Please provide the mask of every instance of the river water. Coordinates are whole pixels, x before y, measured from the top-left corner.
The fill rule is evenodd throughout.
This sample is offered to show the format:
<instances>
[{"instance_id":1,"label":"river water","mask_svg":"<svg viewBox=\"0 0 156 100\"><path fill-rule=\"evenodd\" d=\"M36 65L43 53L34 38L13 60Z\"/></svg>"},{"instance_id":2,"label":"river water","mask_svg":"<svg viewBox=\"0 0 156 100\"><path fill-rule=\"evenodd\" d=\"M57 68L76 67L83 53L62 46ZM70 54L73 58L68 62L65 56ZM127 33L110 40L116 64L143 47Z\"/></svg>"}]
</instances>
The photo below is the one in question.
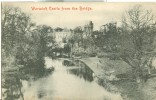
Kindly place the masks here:
<instances>
[{"instance_id":1,"label":"river water","mask_svg":"<svg viewBox=\"0 0 156 100\"><path fill-rule=\"evenodd\" d=\"M82 66L72 66L74 65L68 66L69 65L65 64L65 61L60 59L54 60L53 60L50 58L46 57L45 60L45 67L48 68L52 67L52 66L56 69L52 73L45 77L40 78L36 80L21 80L21 86L22 98L16 99L14 100L23 100L21 99L28 100L122 100L120 94L117 94L109 92L101 86L97 84L98 83L94 80L93 73L89 68L90 67Z\"/></svg>"}]
</instances>

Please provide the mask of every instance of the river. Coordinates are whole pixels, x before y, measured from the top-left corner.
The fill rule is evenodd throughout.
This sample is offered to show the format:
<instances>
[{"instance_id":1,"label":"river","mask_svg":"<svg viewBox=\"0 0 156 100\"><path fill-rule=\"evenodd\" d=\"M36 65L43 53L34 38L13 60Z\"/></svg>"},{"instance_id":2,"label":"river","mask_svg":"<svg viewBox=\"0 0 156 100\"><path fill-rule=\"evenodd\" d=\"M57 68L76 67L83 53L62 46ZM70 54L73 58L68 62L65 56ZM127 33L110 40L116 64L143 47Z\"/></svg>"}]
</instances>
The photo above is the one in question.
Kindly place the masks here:
<instances>
[{"instance_id":1,"label":"river","mask_svg":"<svg viewBox=\"0 0 156 100\"><path fill-rule=\"evenodd\" d=\"M40 78L35 80L31 79L27 80L21 80L21 87L22 97L19 98L14 100L23 100L21 99L28 100L122 100L120 94L117 94L109 92L101 86L97 84L97 83L94 79L93 71L90 70L89 67L83 66L69 66L65 64L64 60L59 59L53 60L50 58L46 57L45 60L45 66L47 69L53 66L55 68L54 72L53 72L45 77Z\"/></svg>"}]
</instances>

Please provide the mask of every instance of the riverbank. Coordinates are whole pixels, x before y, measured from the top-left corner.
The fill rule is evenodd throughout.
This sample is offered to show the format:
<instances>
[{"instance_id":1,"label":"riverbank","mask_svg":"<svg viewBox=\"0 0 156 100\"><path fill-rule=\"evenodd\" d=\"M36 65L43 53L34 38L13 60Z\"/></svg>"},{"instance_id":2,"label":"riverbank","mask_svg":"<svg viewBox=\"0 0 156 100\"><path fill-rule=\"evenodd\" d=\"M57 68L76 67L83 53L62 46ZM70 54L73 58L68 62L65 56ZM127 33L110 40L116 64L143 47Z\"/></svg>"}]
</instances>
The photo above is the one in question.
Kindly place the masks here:
<instances>
[{"instance_id":1,"label":"riverbank","mask_svg":"<svg viewBox=\"0 0 156 100\"><path fill-rule=\"evenodd\" d=\"M126 63L120 60L112 60L105 58L89 57L91 58L84 58L78 59L83 62L93 70L96 76L100 77L101 79L105 80L105 79L110 81L111 85L109 85L110 87L115 86L115 92L116 90L121 93L122 97L126 100L156 100L156 78L152 78L147 81L147 82L140 84L136 83L134 80L133 73L131 67ZM106 83L104 82L103 82L104 84Z\"/></svg>"},{"instance_id":2,"label":"riverbank","mask_svg":"<svg viewBox=\"0 0 156 100\"><path fill-rule=\"evenodd\" d=\"M83 62L87 65L94 71L95 75L100 77L109 76L109 80L113 80L113 79L117 80L117 78L128 78L128 76L129 75L126 75L127 77L122 77L122 75L129 74L132 72L130 71L132 71L130 66L124 62L120 60L110 60L107 58L102 58L92 57L88 57L90 58L86 58L78 59Z\"/></svg>"}]
</instances>

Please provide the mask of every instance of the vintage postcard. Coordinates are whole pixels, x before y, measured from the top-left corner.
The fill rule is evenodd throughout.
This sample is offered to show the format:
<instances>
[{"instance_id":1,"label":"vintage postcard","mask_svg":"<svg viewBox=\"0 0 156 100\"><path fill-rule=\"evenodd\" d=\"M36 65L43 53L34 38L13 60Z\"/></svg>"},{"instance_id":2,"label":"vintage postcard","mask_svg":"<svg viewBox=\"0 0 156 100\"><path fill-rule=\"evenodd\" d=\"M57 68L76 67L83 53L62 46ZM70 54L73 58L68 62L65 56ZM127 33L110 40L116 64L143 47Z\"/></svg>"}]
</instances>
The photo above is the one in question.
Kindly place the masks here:
<instances>
[{"instance_id":1,"label":"vintage postcard","mask_svg":"<svg viewBox=\"0 0 156 100\"><path fill-rule=\"evenodd\" d=\"M93 2L13 2L2 2L1 15L2 15L1 22L1 27L2 31L1 36L1 51L2 59L1 64L2 68L2 100L156 100L156 9L156 3L115 3Z\"/></svg>"}]
</instances>

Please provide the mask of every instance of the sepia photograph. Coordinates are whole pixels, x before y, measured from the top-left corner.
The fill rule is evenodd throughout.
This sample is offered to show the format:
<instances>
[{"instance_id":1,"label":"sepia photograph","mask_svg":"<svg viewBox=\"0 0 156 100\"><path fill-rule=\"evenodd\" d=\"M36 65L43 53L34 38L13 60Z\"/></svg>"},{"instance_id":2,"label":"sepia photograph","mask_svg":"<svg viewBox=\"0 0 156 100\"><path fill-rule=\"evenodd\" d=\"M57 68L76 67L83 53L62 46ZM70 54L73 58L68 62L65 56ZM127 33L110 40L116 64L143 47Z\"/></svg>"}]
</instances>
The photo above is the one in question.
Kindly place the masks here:
<instances>
[{"instance_id":1,"label":"sepia photograph","mask_svg":"<svg viewBox=\"0 0 156 100\"><path fill-rule=\"evenodd\" d=\"M156 9L156 3L115 3L93 2L13 2L1 2L1 74L1 82L2 100L156 100Z\"/></svg>"}]
</instances>

